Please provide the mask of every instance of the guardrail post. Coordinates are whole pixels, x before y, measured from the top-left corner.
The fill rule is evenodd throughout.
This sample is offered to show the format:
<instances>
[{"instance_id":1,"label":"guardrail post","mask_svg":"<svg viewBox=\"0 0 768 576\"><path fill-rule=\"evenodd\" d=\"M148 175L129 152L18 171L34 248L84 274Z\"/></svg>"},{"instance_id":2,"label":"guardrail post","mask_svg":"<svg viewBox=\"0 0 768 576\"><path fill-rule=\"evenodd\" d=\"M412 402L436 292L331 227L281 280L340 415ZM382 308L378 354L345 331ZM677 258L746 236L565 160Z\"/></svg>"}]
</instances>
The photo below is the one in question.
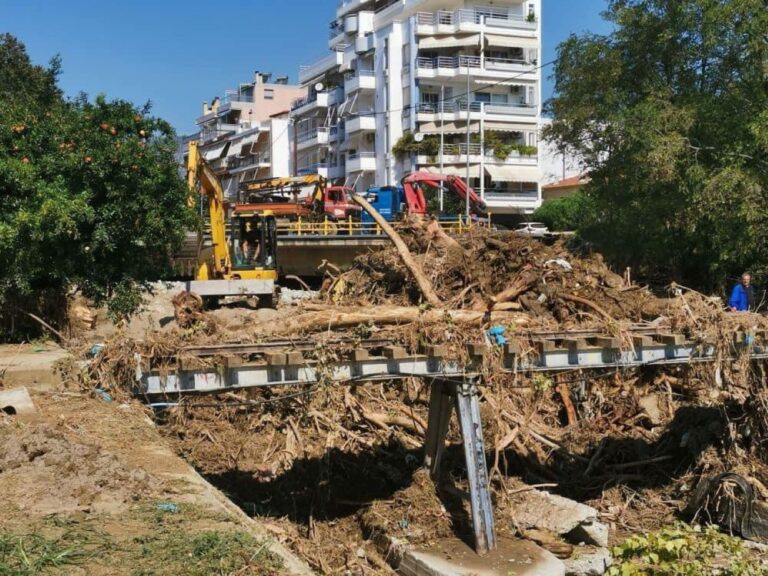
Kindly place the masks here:
<instances>
[{"instance_id":1,"label":"guardrail post","mask_svg":"<svg viewBox=\"0 0 768 576\"><path fill-rule=\"evenodd\" d=\"M327 214L324 218L323 225L323 235L328 235L328 219Z\"/></svg>"},{"instance_id":2,"label":"guardrail post","mask_svg":"<svg viewBox=\"0 0 768 576\"><path fill-rule=\"evenodd\" d=\"M348 217L348 234L351 236L353 233L353 222L352 217L350 214Z\"/></svg>"},{"instance_id":3,"label":"guardrail post","mask_svg":"<svg viewBox=\"0 0 768 576\"><path fill-rule=\"evenodd\" d=\"M297 235L300 236L302 235L302 220L301 216L298 217L297 226Z\"/></svg>"}]
</instances>

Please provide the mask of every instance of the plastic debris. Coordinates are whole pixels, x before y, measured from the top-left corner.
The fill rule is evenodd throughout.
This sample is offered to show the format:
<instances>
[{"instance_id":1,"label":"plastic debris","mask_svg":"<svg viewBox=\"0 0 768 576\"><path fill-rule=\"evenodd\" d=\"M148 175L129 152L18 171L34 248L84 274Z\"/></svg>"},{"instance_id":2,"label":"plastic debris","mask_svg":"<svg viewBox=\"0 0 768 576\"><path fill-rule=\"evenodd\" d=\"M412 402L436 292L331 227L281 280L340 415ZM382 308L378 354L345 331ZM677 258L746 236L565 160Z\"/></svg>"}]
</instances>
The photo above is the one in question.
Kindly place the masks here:
<instances>
[{"instance_id":1,"label":"plastic debris","mask_svg":"<svg viewBox=\"0 0 768 576\"><path fill-rule=\"evenodd\" d=\"M107 392L104 390L100 388L96 388L95 391L96 393L104 402L111 403L113 400L112 396Z\"/></svg>"},{"instance_id":2,"label":"plastic debris","mask_svg":"<svg viewBox=\"0 0 768 576\"><path fill-rule=\"evenodd\" d=\"M573 269L572 265L566 260L561 258L552 259L545 262L545 266L549 266L551 264L555 264L567 271L572 271Z\"/></svg>"},{"instance_id":3,"label":"plastic debris","mask_svg":"<svg viewBox=\"0 0 768 576\"><path fill-rule=\"evenodd\" d=\"M157 505L157 510L162 512L173 513L179 513L179 508L176 504L172 503L161 503Z\"/></svg>"},{"instance_id":4,"label":"plastic debris","mask_svg":"<svg viewBox=\"0 0 768 576\"><path fill-rule=\"evenodd\" d=\"M505 326L496 325L487 330L487 334L490 340L496 345L500 346L506 344L508 341L505 336L506 330Z\"/></svg>"},{"instance_id":5,"label":"plastic debris","mask_svg":"<svg viewBox=\"0 0 768 576\"><path fill-rule=\"evenodd\" d=\"M96 357L97 356L101 353L105 346L105 344L103 343L95 343L90 349L88 353L88 356L92 357Z\"/></svg>"}]
</instances>

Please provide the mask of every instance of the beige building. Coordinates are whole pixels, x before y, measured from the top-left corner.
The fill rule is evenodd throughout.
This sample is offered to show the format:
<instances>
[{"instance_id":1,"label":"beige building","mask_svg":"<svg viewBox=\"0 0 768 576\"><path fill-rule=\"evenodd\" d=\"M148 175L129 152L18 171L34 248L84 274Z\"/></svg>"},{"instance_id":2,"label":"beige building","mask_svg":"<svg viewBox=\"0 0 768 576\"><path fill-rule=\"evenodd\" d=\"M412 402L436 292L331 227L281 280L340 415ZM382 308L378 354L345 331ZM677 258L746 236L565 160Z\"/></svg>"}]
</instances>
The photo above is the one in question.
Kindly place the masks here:
<instances>
[{"instance_id":1,"label":"beige building","mask_svg":"<svg viewBox=\"0 0 768 576\"><path fill-rule=\"evenodd\" d=\"M235 197L240 183L259 178L290 175L293 170L293 132L288 114L292 102L306 91L300 87L288 84L288 77L279 77L273 82L270 74L256 72L253 82L240 84L237 89L225 91L224 98L215 97L212 102L203 104L203 115L197 119L200 133L201 152L220 177L229 197Z\"/></svg>"}]
</instances>

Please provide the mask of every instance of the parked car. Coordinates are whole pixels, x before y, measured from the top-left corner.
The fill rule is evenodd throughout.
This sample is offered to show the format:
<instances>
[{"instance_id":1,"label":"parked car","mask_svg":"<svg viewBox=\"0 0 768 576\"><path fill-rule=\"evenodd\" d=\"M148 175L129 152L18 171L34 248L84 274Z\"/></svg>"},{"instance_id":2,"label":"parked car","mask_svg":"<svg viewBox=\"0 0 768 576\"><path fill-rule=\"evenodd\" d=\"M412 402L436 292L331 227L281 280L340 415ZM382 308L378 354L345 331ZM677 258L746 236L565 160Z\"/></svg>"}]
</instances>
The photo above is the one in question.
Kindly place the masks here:
<instances>
[{"instance_id":1,"label":"parked car","mask_svg":"<svg viewBox=\"0 0 768 576\"><path fill-rule=\"evenodd\" d=\"M513 231L517 234L538 238L547 237L550 233L548 228L544 223L536 222L526 222L518 225Z\"/></svg>"}]
</instances>

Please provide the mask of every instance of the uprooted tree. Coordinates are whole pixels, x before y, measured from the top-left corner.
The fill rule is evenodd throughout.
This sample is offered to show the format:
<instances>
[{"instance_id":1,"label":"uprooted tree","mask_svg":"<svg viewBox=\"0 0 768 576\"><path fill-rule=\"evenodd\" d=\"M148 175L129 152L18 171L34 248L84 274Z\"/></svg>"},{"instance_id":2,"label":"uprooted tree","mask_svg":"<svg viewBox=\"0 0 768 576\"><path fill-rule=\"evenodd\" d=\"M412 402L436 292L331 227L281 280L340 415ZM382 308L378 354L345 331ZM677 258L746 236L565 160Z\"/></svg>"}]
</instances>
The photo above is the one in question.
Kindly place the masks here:
<instances>
[{"instance_id":1,"label":"uprooted tree","mask_svg":"<svg viewBox=\"0 0 768 576\"><path fill-rule=\"evenodd\" d=\"M611 0L604 15L615 27L612 34L572 36L560 46L554 74L556 94L548 106L555 119L547 134L560 148L575 151L584 159L592 179L586 190L595 205L589 221L582 226L582 235L598 244L601 250L616 263L675 278L706 288L714 288L747 268L768 277L768 210L768 11L764 0L679 0Z\"/></svg>"},{"instance_id":2,"label":"uprooted tree","mask_svg":"<svg viewBox=\"0 0 768 576\"><path fill-rule=\"evenodd\" d=\"M32 64L23 45L10 35L0 36L0 320L7 326L31 308L43 308L41 301L59 298L65 291L75 287L98 302L108 302L112 312L118 315L132 312L139 303L139 287L144 282L160 278L167 269L170 251L179 245L186 230L194 225L194 216L186 204L187 191L174 157L176 146L171 125L149 114L149 105L139 108L124 100L108 101L102 95L91 101L84 95L66 101L57 85L59 62L55 57L48 68Z\"/></svg>"}]
</instances>

